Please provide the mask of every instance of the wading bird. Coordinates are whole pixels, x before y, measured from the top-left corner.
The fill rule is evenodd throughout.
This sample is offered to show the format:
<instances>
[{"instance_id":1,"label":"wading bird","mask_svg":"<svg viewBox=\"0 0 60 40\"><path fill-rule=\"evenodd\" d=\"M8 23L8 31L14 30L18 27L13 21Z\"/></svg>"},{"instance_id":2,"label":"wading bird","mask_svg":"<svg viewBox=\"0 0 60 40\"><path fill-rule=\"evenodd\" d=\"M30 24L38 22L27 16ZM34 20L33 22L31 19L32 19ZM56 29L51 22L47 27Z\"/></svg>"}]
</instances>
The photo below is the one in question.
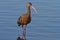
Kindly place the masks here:
<instances>
[{"instance_id":1,"label":"wading bird","mask_svg":"<svg viewBox=\"0 0 60 40\"><path fill-rule=\"evenodd\" d=\"M31 13L30 15L31 12L30 7L32 7L36 13L36 11L34 7L33 7L31 2L28 2L26 6L27 8L27 13L25 14L23 14L19 17L17 22L18 26L22 25L22 30L23 34L22 32L22 38L25 40L26 40L26 29L27 23L28 25L31 21Z\"/></svg>"}]
</instances>

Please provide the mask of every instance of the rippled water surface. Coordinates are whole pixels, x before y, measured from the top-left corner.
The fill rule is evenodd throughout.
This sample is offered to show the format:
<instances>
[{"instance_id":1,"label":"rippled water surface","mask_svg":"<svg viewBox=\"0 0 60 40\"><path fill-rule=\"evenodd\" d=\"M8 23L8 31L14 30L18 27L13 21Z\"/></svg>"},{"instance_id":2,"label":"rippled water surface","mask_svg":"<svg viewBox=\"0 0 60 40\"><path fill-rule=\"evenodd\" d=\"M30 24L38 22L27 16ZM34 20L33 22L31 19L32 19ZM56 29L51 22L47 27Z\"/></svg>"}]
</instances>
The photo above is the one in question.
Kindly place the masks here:
<instances>
[{"instance_id":1,"label":"rippled water surface","mask_svg":"<svg viewBox=\"0 0 60 40\"><path fill-rule=\"evenodd\" d=\"M38 15L36 15L34 11L31 9L31 15L32 19L31 23L27 25L27 31L26 29L27 35L27 40L60 40L60 0L30 0L37 10L38 11ZM16 40L18 36L18 31L17 33L18 28L17 24L17 20L20 15L26 13L26 2L27 4L28 0L0 0L0 40ZM23 27L20 27L20 32L22 28ZM22 35L21 32L20 35Z\"/></svg>"}]
</instances>

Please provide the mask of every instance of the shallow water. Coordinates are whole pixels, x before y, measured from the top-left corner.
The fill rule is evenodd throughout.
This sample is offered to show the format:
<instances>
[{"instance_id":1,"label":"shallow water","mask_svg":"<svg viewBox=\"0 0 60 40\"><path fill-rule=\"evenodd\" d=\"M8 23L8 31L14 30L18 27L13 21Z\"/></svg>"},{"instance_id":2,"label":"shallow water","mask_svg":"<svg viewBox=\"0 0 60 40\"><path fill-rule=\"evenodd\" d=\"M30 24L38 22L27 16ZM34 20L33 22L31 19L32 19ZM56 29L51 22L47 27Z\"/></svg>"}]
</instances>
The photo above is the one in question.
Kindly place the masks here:
<instances>
[{"instance_id":1,"label":"shallow water","mask_svg":"<svg viewBox=\"0 0 60 40\"><path fill-rule=\"evenodd\" d=\"M27 33L27 38L26 36L27 40L60 40L60 0L30 0L32 3L36 8L38 12L38 14L37 16L33 10L32 9L31 15L32 19L31 23L27 25L27 31L26 29ZM26 3L27 1L28 3L28 0L24 1L26 0L0 0L0 40L16 40L18 36L18 31L17 20L20 15L26 13L26 5L25 7ZM21 29L23 28L20 28L20 31L23 31ZM22 35L21 32L20 35Z\"/></svg>"}]
</instances>

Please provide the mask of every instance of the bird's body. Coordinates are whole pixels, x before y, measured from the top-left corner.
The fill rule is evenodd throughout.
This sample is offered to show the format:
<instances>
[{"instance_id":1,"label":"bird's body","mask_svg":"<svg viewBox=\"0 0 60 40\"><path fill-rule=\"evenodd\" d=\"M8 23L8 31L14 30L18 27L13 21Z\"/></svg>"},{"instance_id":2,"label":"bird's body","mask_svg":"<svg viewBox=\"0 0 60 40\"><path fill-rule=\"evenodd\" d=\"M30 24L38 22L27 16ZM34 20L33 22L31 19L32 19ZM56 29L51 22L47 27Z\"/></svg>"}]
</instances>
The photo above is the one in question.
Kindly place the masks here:
<instances>
[{"instance_id":1,"label":"bird's body","mask_svg":"<svg viewBox=\"0 0 60 40\"><path fill-rule=\"evenodd\" d=\"M18 18L18 23L17 21L19 27L21 25L26 25L31 22L31 18L30 14L27 13L22 15Z\"/></svg>"}]
</instances>

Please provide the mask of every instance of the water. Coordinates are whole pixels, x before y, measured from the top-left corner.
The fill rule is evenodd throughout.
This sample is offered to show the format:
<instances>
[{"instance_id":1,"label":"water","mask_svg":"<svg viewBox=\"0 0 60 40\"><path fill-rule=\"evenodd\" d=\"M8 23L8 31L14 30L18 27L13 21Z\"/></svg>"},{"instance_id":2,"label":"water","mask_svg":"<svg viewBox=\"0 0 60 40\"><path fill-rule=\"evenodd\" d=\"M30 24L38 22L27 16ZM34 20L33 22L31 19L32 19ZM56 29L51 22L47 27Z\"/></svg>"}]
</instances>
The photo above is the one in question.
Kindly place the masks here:
<instances>
[{"instance_id":1,"label":"water","mask_svg":"<svg viewBox=\"0 0 60 40\"><path fill-rule=\"evenodd\" d=\"M27 31L26 29L27 34L27 38L26 36L27 40L60 40L60 0L30 0L35 7L37 9L38 13L38 14L37 16L33 10L32 11L31 15L32 19L31 23L27 25ZM18 36L18 31L17 33L18 28L17 24L17 20L20 15L26 13L26 5L25 7L26 3L26 2L30 1L28 0L0 0L0 40L16 40ZM20 31L23 31L21 29L23 28L20 28ZM22 35L21 32L20 35Z\"/></svg>"}]
</instances>

